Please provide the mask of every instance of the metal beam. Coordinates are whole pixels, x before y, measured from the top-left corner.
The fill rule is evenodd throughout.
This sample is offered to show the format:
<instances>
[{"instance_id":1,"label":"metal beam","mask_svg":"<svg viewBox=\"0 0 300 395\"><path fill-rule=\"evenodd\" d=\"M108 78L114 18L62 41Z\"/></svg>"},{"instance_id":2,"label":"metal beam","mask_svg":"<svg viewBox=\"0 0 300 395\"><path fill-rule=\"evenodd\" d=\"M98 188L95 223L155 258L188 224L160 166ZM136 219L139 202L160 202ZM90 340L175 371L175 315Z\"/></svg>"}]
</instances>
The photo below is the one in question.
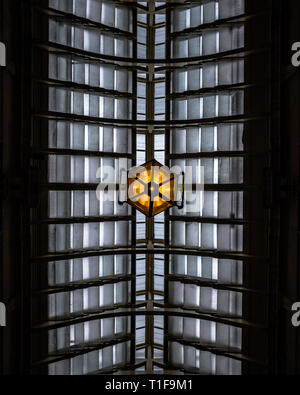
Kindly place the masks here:
<instances>
[{"instance_id":1,"label":"metal beam","mask_svg":"<svg viewBox=\"0 0 300 395\"><path fill-rule=\"evenodd\" d=\"M47 87L53 87L59 89L63 89L69 91L76 91L86 93L96 94L100 96L112 97L117 98L126 98L131 99L135 98L133 93L127 92L123 92L111 89L107 89L96 86L83 84L70 81L59 80L50 78L33 77L33 81L41 84Z\"/></svg>"},{"instance_id":2,"label":"metal beam","mask_svg":"<svg viewBox=\"0 0 300 395\"><path fill-rule=\"evenodd\" d=\"M94 287L99 287L108 284L113 284L123 282L128 282L133 280L135 276L131 275L110 276L104 277L100 277L96 280L92 280L73 282L66 284L54 286L40 290L34 291L33 295L36 297L43 295L47 295L73 291L82 289L86 289Z\"/></svg>"},{"instance_id":3,"label":"metal beam","mask_svg":"<svg viewBox=\"0 0 300 395\"><path fill-rule=\"evenodd\" d=\"M106 158L123 158L134 159L136 156L136 154L127 153L111 152L100 151L86 150L73 149L61 148L49 148L44 149L32 148L31 152L31 156L36 160L41 159L45 159L46 156L51 155L63 155L78 156Z\"/></svg>"},{"instance_id":4,"label":"metal beam","mask_svg":"<svg viewBox=\"0 0 300 395\"><path fill-rule=\"evenodd\" d=\"M208 55L198 56L186 58L159 59L151 58L149 59L122 57L102 54L84 50L52 42L42 42L36 41L32 43L34 47L43 49L49 52L65 54L69 56L74 55L82 59L94 61L103 62L107 64L116 65L143 71L148 71L140 64L157 66L156 71L160 71L185 66L193 66L216 61L222 59L232 60L240 58L244 58L252 55L271 51L269 46L251 49L240 48Z\"/></svg>"},{"instance_id":5,"label":"metal beam","mask_svg":"<svg viewBox=\"0 0 300 395\"><path fill-rule=\"evenodd\" d=\"M32 328L34 331L51 330L94 320L116 317L122 317L135 315L135 316L139 315L146 316L150 315L153 316L158 315L172 317L191 318L214 322L241 328L246 328L266 331L267 330L266 326L253 322L247 321L242 318L223 314L213 313L205 313L200 310L169 306L164 306L166 305L153 301L153 309L137 307L139 308L121 306L111 310L109 308L83 314L74 315L74 318L59 318L52 320L46 321L36 325Z\"/></svg>"},{"instance_id":6,"label":"metal beam","mask_svg":"<svg viewBox=\"0 0 300 395\"><path fill-rule=\"evenodd\" d=\"M196 119L178 120L154 120L152 119L131 121L133 120L93 117L70 113L63 113L55 111L36 111L33 112L33 116L39 118L58 120L63 120L77 122L84 122L88 124L96 124L99 126L109 126L132 127L143 127L147 130L149 126L160 128L172 128L181 127L213 125L243 123L247 122L264 120L267 121L269 117L269 113L254 114L248 115L246 114L230 116Z\"/></svg>"},{"instance_id":7,"label":"metal beam","mask_svg":"<svg viewBox=\"0 0 300 395\"><path fill-rule=\"evenodd\" d=\"M116 255L137 254L177 255L187 255L209 257L220 259L230 259L262 264L263 263L268 264L269 260L268 256L251 255L242 252L234 251L209 250L201 248L192 248L181 246L173 246L167 247L155 245L150 250L145 246L140 248L136 247L113 247L109 248L105 247L96 249L72 250L65 252L59 252L46 254L38 256L32 257L31 262L47 262L96 256Z\"/></svg>"},{"instance_id":8,"label":"metal beam","mask_svg":"<svg viewBox=\"0 0 300 395\"><path fill-rule=\"evenodd\" d=\"M111 222L128 221L132 221L134 220L134 216L130 215L132 216L100 216L96 217L92 216L88 217L71 217L63 218L59 217L51 218L43 218L35 219L30 223L35 225L40 224L45 224L49 225L54 224L69 224L82 223L80 224L89 223L94 223Z\"/></svg>"},{"instance_id":9,"label":"metal beam","mask_svg":"<svg viewBox=\"0 0 300 395\"><path fill-rule=\"evenodd\" d=\"M193 97L203 97L214 94L227 93L232 93L232 91L244 91L244 90L260 86L257 82L257 84L237 83L238 84L228 85L217 85L213 87L191 90L179 92L173 92L167 95L167 98L172 100L177 99L185 99L188 97L186 96ZM266 85L266 81L265 81L260 84L262 85Z\"/></svg>"},{"instance_id":10,"label":"metal beam","mask_svg":"<svg viewBox=\"0 0 300 395\"><path fill-rule=\"evenodd\" d=\"M241 285L227 283L223 283L218 281L210 280L204 280L203 278L199 278L188 276L178 275L174 274L170 274L166 276L166 280L169 281L177 282L185 284L191 284L196 285L202 287L207 287L212 288L218 290L224 290L243 293L259 294L265 296L269 293L266 290L252 289L245 287Z\"/></svg>"}]
</instances>

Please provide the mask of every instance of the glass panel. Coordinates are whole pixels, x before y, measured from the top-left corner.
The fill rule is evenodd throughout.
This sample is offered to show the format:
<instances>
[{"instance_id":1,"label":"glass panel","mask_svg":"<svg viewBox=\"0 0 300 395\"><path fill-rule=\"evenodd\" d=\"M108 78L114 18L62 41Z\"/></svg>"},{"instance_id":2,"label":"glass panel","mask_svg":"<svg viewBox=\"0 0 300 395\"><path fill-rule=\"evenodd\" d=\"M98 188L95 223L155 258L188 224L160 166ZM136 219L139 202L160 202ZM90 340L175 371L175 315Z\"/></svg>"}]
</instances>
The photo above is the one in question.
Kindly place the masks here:
<instances>
[{"instance_id":1,"label":"glass panel","mask_svg":"<svg viewBox=\"0 0 300 395\"><path fill-rule=\"evenodd\" d=\"M235 260L218 259L200 255L202 249L209 252L226 251L238 252L243 250L243 226L232 222L236 219L243 219L244 192L238 191L218 191L217 184L242 184L244 180L244 160L242 156L230 155L230 151L243 151L244 126L242 122L231 124L228 119L224 123L219 119L242 115L244 111L244 91L239 89L226 91L226 85L240 84L244 82L244 59L223 59L218 57L213 63L204 59L200 66L188 66L171 70L171 119L182 122L194 120L195 126L171 128L170 135L170 155L178 155L177 159L171 158L171 166L179 166L187 178L188 171L187 166L192 166L192 181L194 185L200 182L199 169L201 165L204 172L204 189L193 193L194 206L188 207L187 195L183 209L172 208L169 213L178 217L170 223L170 246L181 248L187 247L193 250L193 255L171 255L169 263L170 274L175 275L177 279L168 282L168 300L172 305L227 316L242 316L242 293L225 289L227 284L243 284L243 262ZM242 350L242 329L204 320L185 318L180 320L169 317L168 333L179 341L169 343L169 355L172 366L184 368L188 371L203 374L241 374L241 362L221 356L217 352L200 350L181 343L182 339L186 341L193 341L205 346L224 348L231 350ZM204 29L201 33L174 35L171 41L171 54L173 58L188 58L219 54L244 47L244 26L238 25L232 28L222 26L215 29ZM171 31L178 32L194 27L212 23L219 19L232 17L244 13L244 2L240 0L228 0L224 1L206 1L194 6L177 8L171 11ZM223 91L212 92L217 86L222 86ZM217 218L222 219L224 223L213 222ZM222 284L225 288L220 290L217 284ZM207 184L217 187L207 189ZM205 283L201 285L195 281L200 280ZM215 287L207 282L216 283ZM189 222L186 217L193 217Z\"/></svg>"},{"instance_id":2,"label":"glass panel","mask_svg":"<svg viewBox=\"0 0 300 395\"><path fill-rule=\"evenodd\" d=\"M46 253L69 252L77 250L78 255L85 249L89 251L88 257L51 261L47 264L48 284L52 292L43 296L43 303L48 305L48 320L57 318L66 320L65 326L48 332L48 353L67 354L65 361L49 364L49 374L87 374L115 366L123 366L130 361L129 344L124 337L130 335L130 317L120 317L84 321L79 324L69 325L67 320L77 316L84 317L89 313L126 305L131 301L131 282L118 276L131 275L132 266L131 255L98 255L99 248L125 247L131 244L131 221L119 221L118 215L130 215L131 209L126 205L120 206L115 198L117 193L105 190L96 195L96 187L99 182L99 174L106 182L117 183L120 159L130 167L131 163L126 157L132 153L132 128L104 125L98 119L103 118L130 120L132 116L132 101L127 94L133 91L133 78L132 71L121 66L94 61L79 54L70 56L67 48L62 53L49 53L48 74L50 79L62 82L60 89L50 85L48 89L49 111L63 113L65 120L48 120L48 148L62 150L76 150L76 154L64 153L51 154L48 158L48 182L66 184L65 190L51 190L48 194L48 213L51 223L41 226L41 234L48 234L48 247ZM122 31L132 32L132 9L109 1L91 0L71 0L63 1L49 0L49 6L91 21L91 23L76 23L70 19L59 20L49 17L49 40L67 47L102 55L125 57L132 57L133 43ZM119 343L99 349L103 340L113 341L119 339ZM95 123L87 119L81 122L73 120L72 115L93 118ZM92 22L100 23L120 31L99 29ZM64 87L64 82L82 85L81 89ZM82 355L73 357L69 350L73 348L80 351ZM104 166L111 166L113 174L108 173ZM96 184L93 190L84 186L89 184ZM69 186L75 183L82 185L76 189ZM101 221L100 216L111 217ZM56 285L66 288L55 290ZM125 159L118 158L123 152ZM84 151L94 151L85 155ZM94 249L95 257L90 254Z\"/></svg>"}]
</instances>

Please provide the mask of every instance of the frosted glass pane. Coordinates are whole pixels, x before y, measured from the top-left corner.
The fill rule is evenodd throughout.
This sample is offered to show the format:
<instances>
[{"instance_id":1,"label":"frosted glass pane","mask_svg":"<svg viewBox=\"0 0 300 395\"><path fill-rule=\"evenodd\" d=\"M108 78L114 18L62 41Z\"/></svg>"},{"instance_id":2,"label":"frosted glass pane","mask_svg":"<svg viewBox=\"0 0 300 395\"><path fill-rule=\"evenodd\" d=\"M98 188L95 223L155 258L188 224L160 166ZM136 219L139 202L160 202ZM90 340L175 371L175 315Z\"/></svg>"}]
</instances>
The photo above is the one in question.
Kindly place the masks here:
<instances>
[{"instance_id":1,"label":"frosted glass pane","mask_svg":"<svg viewBox=\"0 0 300 395\"><path fill-rule=\"evenodd\" d=\"M191 128L186 130L186 151L189 152L194 153L199 152L199 134L200 132L198 128L193 129Z\"/></svg>"},{"instance_id":2,"label":"frosted glass pane","mask_svg":"<svg viewBox=\"0 0 300 395\"><path fill-rule=\"evenodd\" d=\"M202 23L201 16L201 5L194 7L191 8L190 17L190 27L194 27L198 26Z\"/></svg>"},{"instance_id":3,"label":"frosted glass pane","mask_svg":"<svg viewBox=\"0 0 300 395\"><path fill-rule=\"evenodd\" d=\"M222 290L218 290L218 309L221 313L222 314L240 316L242 315L242 297L241 293L229 291Z\"/></svg>"},{"instance_id":4,"label":"frosted glass pane","mask_svg":"<svg viewBox=\"0 0 300 395\"><path fill-rule=\"evenodd\" d=\"M218 246L219 249L224 250L242 251L243 245L243 227L241 226L219 225L217 230Z\"/></svg>"},{"instance_id":5,"label":"frosted glass pane","mask_svg":"<svg viewBox=\"0 0 300 395\"><path fill-rule=\"evenodd\" d=\"M185 100L174 100L173 103L172 118L175 120L180 119L178 120L183 120L187 119L187 101Z\"/></svg>"},{"instance_id":6,"label":"frosted glass pane","mask_svg":"<svg viewBox=\"0 0 300 395\"><path fill-rule=\"evenodd\" d=\"M48 374L51 375L69 375L70 373L70 360L64 360L66 361L62 361L51 364L48 367Z\"/></svg>"},{"instance_id":7,"label":"frosted glass pane","mask_svg":"<svg viewBox=\"0 0 300 395\"><path fill-rule=\"evenodd\" d=\"M219 375L240 375L241 373L241 362L239 361L220 356L217 356L216 359L217 359L216 368L216 374Z\"/></svg>"},{"instance_id":8,"label":"frosted glass pane","mask_svg":"<svg viewBox=\"0 0 300 395\"><path fill-rule=\"evenodd\" d=\"M201 56L202 52L201 40L200 37L196 37L194 38L190 38L188 41L188 56L190 57L194 57Z\"/></svg>"},{"instance_id":9,"label":"frosted glass pane","mask_svg":"<svg viewBox=\"0 0 300 395\"><path fill-rule=\"evenodd\" d=\"M186 245L189 247L198 247L199 245L199 224L197 223L187 223L186 226Z\"/></svg>"},{"instance_id":10,"label":"frosted glass pane","mask_svg":"<svg viewBox=\"0 0 300 395\"><path fill-rule=\"evenodd\" d=\"M172 235L172 240L174 245L179 245L177 246L185 245L185 224L180 222L172 222L172 227L171 231Z\"/></svg>"},{"instance_id":11,"label":"frosted glass pane","mask_svg":"<svg viewBox=\"0 0 300 395\"><path fill-rule=\"evenodd\" d=\"M216 340L218 348L219 347L228 347L228 346L234 349L240 349L241 347L241 336L242 332L241 328L238 328L225 325L217 323Z\"/></svg>"},{"instance_id":12,"label":"frosted glass pane","mask_svg":"<svg viewBox=\"0 0 300 395\"><path fill-rule=\"evenodd\" d=\"M243 47L244 43L244 27L238 27L234 28L222 28L220 29L219 42L219 47L221 52L224 52Z\"/></svg>"},{"instance_id":13,"label":"frosted glass pane","mask_svg":"<svg viewBox=\"0 0 300 395\"><path fill-rule=\"evenodd\" d=\"M102 2L102 7L101 22L109 26L114 26L115 20L115 5L112 3L105 1Z\"/></svg>"},{"instance_id":14,"label":"frosted glass pane","mask_svg":"<svg viewBox=\"0 0 300 395\"><path fill-rule=\"evenodd\" d=\"M186 90L187 90L186 77L186 72L184 71L174 71L176 72L172 73L173 89L174 92L182 92Z\"/></svg>"},{"instance_id":15,"label":"frosted glass pane","mask_svg":"<svg viewBox=\"0 0 300 395\"><path fill-rule=\"evenodd\" d=\"M191 284L185 284L184 287L184 304L185 306L194 307L199 307L200 290L199 287Z\"/></svg>"},{"instance_id":16,"label":"frosted glass pane","mask_svg":"<svg viewBox=\"0 0 300 395\"><path fill-rule=\"evenodd\" d=\"M116 10L116 27L119 29L127 31L132 31L132 11L124 7L118 7Z\"/></svg>"},{"instance_id":17,"label":"frosted glass pane","mask_svg":"<svg viewBox=\"0 0 300 395\"><path fill-rule=\"evenodd\" d=\"M169 325L168 324L169 329L169 333L170 335L178 337L182 335L183 331L183 323L184 319L180 317L169 317L168 321Z\"/></svg>"},{"instance_id":18,"label":"frosted glass pane","mask_svg":"<svg viewBox=\"0 0 300 395\"><path fill-rule=\"evenodd\" d=\"M243 278L243 264L241 261L225 260L220 260L219 262L218 271L219 279L224 282L242 284Z\"/></svg>"},{"instance_id":19,"label":"frosted glass pane","mask_svg":"<svg viewBox=\"0 0 300 395\"><path fill-rule=\"evenodd\" d=\"M87 1L85 0L75 0L75 14L82 17L86 17L86 5Z\"/></svg>"},{"instance_id":20,"label":"frosted glass pane","mask_svg":"<svg viewBox=\"0 0 300 395\"><path fill-rule=\"evenodd\" d=\"M196 363L196 349L192 347L184 347L184 363L187 368L194 368Z\"/></svg>"},{"instance_id":21,"label":"frosted glass pane","mask_svg":"<svg viewBox=\"0 0 300 395\"><path fill-rule=\"evenodd\" d=\"M203 114L204 118L212 118L217 116L218 115L216 112L216 97L214 96L203 97ZM227 113L226 115L228 115Z\"/></svg>"},{"instance_id":22,"label":"frosted glass pane","mask_svg":"<svg viewBox=\"0 0 300 395\"><path fill-rule=\"evenodd\" d=\"M170 353L169 358L170 356L170 362L175 366L182 366L184 362L184 347L178 343L172 342L170 342Z\"/></svg>"},{"instance_id":23,"label":"frosted glass pane","mask_svg":"<svg viewBox=\"0 0 300 395\"><path fill-rule=\"evenodd\" d=\"M101 22L101 2L98 0L90 0L88 3L87 14L87 18L97 22Z\"/></svg>"},{"instance_id":24,"label":"frosted glass pane","mask_svg":"<svg viewBox=\"0 0 300 395\"><path fill-rule=\"evenodd\" d=\"M203 87L207 88L210 87L214 87L216 84L216 65L214 64L210 64L210 63L208 64L204 64L203 67Z\"/></svg>"},{"instance_id":25,"label":"frosted glass pane","mask_svg":"<svg viewBox=\"0 0 300 395\"><path fill-rule=\"evenodd\" d=\"M188 85L187 89L190 90L197 90L201 88L202 88L201 83L201 69L197 68L198 69L192 69L188 71Z\"/></svg>"},{"instance_id":26,"label":"frosted glass pane","mask_svg":"<svg viewBox=\"0 0 300 395\"><path fill-rule=\"evenodd\" d=\"M217 51L217 37L216 32L212 31L213 32L204 32L203 35L203 55L207 55L216 53Z\"/></svg>"},{"instance_id":27,"label":"frosted glass pane","mask_svg":"<svg viewBox=\"0 0 300 395\"><path fill-rule=\"evenodd\" d=\"M108 66L101 66L100 69L100 81L101 87L105 88L106 89L114 89L114 73L112 68Z\"/></svg>"},{"instance_id":28,"label":"frosted glass pane","mask_svg":"<svg viewBox=\"0 0 300 395\"><path fill-rule=\"evenodd\" d=\"M218 143L218 150L223 151L233 151L238 150L242 151L243 149L243 135L244 129L242 124L237 124L235 125L219 125L218 128L218 137L217 135Z\"/></svg>"},{"instance_id":29,"label":"frosted glass pane","mask_svg":"<svg viewBox=\"0 0 300 395\"><path fill-rule=\"evenodd\" d=\"M200 320L194 319L183 319L184 324L183 327L183 332L184 338L191 340L196 340L200 338Z\"/></svg>"},{"instance_id":30,"label":"frosted glass pane","mask_svg":"<svg viewBox=\"0 0 300 395\"><path fill-rule=\"evenodd\" d=\"M213 359L215 358L211 353L199 350L199 366L201 370L204 374L213 374L215 373L213 367Z\"/></svg>"},{"instance_id":31,"label":"frosted glass pane","mask_svg":"<svg viewBox=\"0 0 300 395\"><path fill-rule=\"evenodd\" d=\"M216 248L215 242L214 229L216 225L212 224L201 224L201 247L204 248Z\"/></svg>"},{"instance_id":32,"label":"frosted glass pane","mask_svg":"<svg viewBox=\"0 0 300 395\"><path fill-rule=\"evenodd\" d=\"M185 256L181 255L175 256L177 255L172 255L171 259L170 272L172 273L185 275Z\"/></svg>"},{"instance_id":33,"label":"frosted glass pane","mask_svg":"<svg viewBox=\"0 0 300 395\"><path fill-rule=\"evenodd\" d=\"M176 58L183 58L188 57L188 40L175 40L173 44L173 57Z\"/></svg>"},{"instance_id":34,"label":"frosted glass pane","mask_svg":"<svg viewBox=\"0 0 300 395\"><path fill-rule=\"evenodd\" d=\"M185 10L175 9L172 13L172 21L173 31L177 31L184 30L186 27L186 12Z\"/></svg>"},{"instance_id":35,"label":"frosted glass pane","mask_svg":"<svg viewBox=\"0 0 300 395\"><path fill-rule=\"evenodd\" d=\"M205 287L201 287L200 290L200 305L202 310L209 312L215 310L213 301L215 290Z\"/></svg>"},{"instance_id":36,"label":"frosted glass pane","mask_svg":"<svg viewBox=\"0 0 300 395\"><path fill-rule=\"evenodd\" d=\"M220 192L218 196L218 216L222 218L242 218L243 216L243 193L239 192Z\"/></svg>"},{"instance_id":37,"label":"frosted glass pane","mask_svg":"<svg viewBox=\"0 0 300 395\"><path fill-rule=\"evenodd\" d=\"M171 304L178 305L183 305L184 303L184 285L178 282L170 282L169 285L169 301Z\"/></svg>"},{"instance_id":38,"label":"frosted glass pane","mask_svg":"<svg viewBox=\"0 0 300 395\"><path fill-rule=\"evenodd\" d=\"M187 102L187 119L195 119L200 118L200 98L192 98L194 99L189 99Z\"/></svg>"},{"instance_id":39,"label":"frosted glass pane","mask_svg":"<svg viewBox=\"0 0 300 395\"><path fill-rule=\"evenodd\" d=\"M243 158L220 158L218 164L219 162L219 171L218 169L219 175L219 182L222 183L242 183L243 181Z\"/></svg>"},{"instance_id":40,"label":"frosted glass pane","mask_svg":"<svg viewBox=\"0 0 300 395\"><path fill-rule=\"evenodd\" d=\"M244 12L244 0L222 0L219 4L219 8L220 18L225 18L241 14Z\"/></svg>"},{"instance_id":41,"label":"frosted glass pane","mask_svg":"<svg viewBox=\"0 0 300 395\"><path fill-rule=\"evenodd\" d=\"M215 332L215 323L204 320L200 320L200 337L201 341L205 344L211 344L214 342Z\"/></svg>"},{"instance_id":42,"label":"frosted glass pane","mask_svg":"<svg viewBox=\"0 0 300 395\"><path fill-rule=\"evenodd\" d=\"M204 23L207 23L215 21L216 17L216 2L213 1L203 5L203 9Z\"/></svg>"},{"instance_id":43,"label":"frosted glass pane","mask_svg":"<svg viewBox=\"0 0 300 395\"><path fill-rule=\"evenodd\" d=\"M242 83L244 80L244 60L239 60L235 61L221 61L218 66L218 74L219 84L222 85L231 84Z\"/></svg>"}]
</instances>

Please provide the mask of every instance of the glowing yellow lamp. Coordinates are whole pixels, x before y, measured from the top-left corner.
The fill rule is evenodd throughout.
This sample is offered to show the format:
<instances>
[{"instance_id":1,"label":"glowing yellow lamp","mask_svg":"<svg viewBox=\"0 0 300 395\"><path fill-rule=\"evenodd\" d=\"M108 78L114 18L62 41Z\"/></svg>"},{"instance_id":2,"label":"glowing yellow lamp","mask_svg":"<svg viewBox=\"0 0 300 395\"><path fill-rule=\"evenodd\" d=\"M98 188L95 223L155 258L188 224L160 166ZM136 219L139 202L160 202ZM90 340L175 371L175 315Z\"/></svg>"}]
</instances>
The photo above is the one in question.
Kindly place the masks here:
<instances>
[{"instance_id":1,"label":"glowing yellow lamp","mask_svg":"<svg viewBox=\"0 0 300 395\"><path fill-rule=\"evenodd\" d=\"M131 169L128 174L127 195L127 203L134 207L148 217L153 217L171 207L179 205L175 201L176 192L178 185L178 176L175 174L170 172L168 168L164 166L155 160L152 160L138 167Z\"/></svg>"}]
</instances>

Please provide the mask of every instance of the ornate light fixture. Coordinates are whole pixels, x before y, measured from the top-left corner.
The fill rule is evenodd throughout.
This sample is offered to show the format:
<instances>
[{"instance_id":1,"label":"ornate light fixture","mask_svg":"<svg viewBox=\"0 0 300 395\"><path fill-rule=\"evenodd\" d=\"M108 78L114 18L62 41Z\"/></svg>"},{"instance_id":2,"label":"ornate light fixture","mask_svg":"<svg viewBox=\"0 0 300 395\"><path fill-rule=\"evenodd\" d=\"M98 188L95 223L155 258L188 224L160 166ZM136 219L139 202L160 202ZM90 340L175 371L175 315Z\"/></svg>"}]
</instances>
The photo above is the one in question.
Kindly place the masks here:
<instances>
[{"instance_id":1,"label":"ornate light fixture","mask_svg":"<svg viewBox=\"0 0 300 395\"><path fill-rule=\"evenodd\" d=\"M148 217L152 217L174 206L181 208L183 207L183 173L179 174L171 173L169 169L154 159L140 166L131 169L127 175L127 203L134 207ZM177 198L178 193L180 196L181 202L179 205ZM178 183L181 175L182 179L180 184Z\"/></svg>"}]
</instances>

